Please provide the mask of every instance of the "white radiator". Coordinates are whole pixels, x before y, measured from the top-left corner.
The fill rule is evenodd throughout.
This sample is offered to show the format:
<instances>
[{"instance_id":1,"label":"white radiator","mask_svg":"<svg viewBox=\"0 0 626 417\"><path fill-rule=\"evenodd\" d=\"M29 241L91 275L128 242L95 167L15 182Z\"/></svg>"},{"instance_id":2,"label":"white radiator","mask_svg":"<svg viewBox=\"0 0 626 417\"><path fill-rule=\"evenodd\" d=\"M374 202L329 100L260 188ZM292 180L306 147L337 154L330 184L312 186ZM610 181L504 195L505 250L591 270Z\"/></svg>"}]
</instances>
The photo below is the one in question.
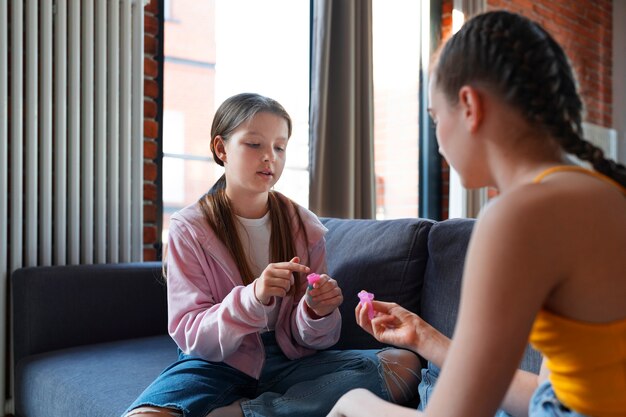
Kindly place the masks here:
<instances>
[{"instance_id":1,"label":"white radiator","mask_svg":"<svg viewBox=\"0 0 626 417\"><path fill-rule=\"evenodd\" d=\"M618 160L617 143L617 131L614 129L601 126L590 123L583 122L583 135L585 139L602 149L606 157L614 160Z\"/></svg>"},{"instance_id":2,"label":"white radiator","mask_svg":"<svg viewBox=\"0 0 626 417\"><path fill-rule=\"evenodd\" d=\"M0 321L4 330L10 321L6 315L8 299L7 286L11 271L26 266L141 261L143 249L143 72L144 1L137 0L0 0ZM0 338L0 411L12 412L11 402L3 394L11 389L10 372L5 367L9 344L2 331Z\"/></svg>"}]
</instances>

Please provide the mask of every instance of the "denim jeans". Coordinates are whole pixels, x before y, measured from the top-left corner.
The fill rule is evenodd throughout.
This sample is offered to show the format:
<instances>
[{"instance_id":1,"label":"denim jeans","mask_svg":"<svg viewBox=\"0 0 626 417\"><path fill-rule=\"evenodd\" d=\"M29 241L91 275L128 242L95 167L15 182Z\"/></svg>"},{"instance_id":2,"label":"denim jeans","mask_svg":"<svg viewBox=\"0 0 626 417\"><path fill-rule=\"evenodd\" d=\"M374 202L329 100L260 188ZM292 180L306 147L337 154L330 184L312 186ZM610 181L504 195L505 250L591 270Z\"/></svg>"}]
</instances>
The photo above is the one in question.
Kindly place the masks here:
<instances>
[{"instance_id":1,"label":"denim jeans","mask_svg":"<svg viewBox=\"0 0 626 417\"><path fill-rule=\"evenodd\" d=\"M241 407L246 417L277 417L288 416L311 417L325 416L342 395L354 388L366 388L383 399L390 400L379 359L375 350L320 351L310 356L295 360L288 359L276 343L273 332L262 333L266 357L261 377L257 380L221 362L211 362L179 353L179 360L165 370L135 401L124 414L133 409L145 405L181 410L185 417L204 417L213 409L225 406L242 399Z\"/></svg>"},{"instance_id":2,"label":"denim jeans","mask_svg":"<svg viewBox=\"0 0 626 417\"><path fill-rule=\"evenodd\" d=\"M551 381L544 381L537 389L530 400L529 417L586 417L586 416L569 409L562 404L557 398L550 382Z\"/></svg>"},{"instance_id":3,"label":"denim jeans","mask_svg":"<svg viewBox=\"0 0 626 417\"><path fill-rule=\"evenodd\" d=\"M428 362L428 366L422 369L422 378L418 387L418 391L420 399L420 403L417 410L424 410L433 392L437 379L438 379L440 370L430 362ZM495 417L511 417L509 414L502 410L498 410L495 415Z\"/></svg>"}]
</instances>

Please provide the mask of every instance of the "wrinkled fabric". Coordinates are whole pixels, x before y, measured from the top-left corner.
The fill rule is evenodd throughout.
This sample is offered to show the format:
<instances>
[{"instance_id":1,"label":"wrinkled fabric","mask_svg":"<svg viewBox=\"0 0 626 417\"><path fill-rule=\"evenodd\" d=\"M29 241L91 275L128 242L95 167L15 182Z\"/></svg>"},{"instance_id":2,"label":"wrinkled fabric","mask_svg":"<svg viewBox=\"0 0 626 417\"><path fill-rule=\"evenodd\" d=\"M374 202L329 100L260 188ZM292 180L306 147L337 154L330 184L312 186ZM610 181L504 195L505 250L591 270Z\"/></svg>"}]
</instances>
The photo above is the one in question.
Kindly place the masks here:
<instances>
[{"instance_id":1,"label":"wrinkled fabric","mask_svg":"<svg viewBox=\"0 0 626 417\"><path fill-rule=\"evenodd\" d=\"M266 306L258 301L254 293L254 283L244 285L235 263L224 244L219 240L204 218L199 203L195 203L174 214L170 219L169 240L166 258L168 294L168 329L171 336L185 354L214 362L223 362L257 379L260 375L265 362L258 332L267 328L269 314L275 303ZM338 308L326 317L315 319L310 316L305 308L303 296L307 287L305 274L300 274L300 292L296 294L282 298L275 329L278 345L289 359L300 358L337 343L341 328L341 318ZM307 242L298 224L295 211L291 212L292 229L296 235L296 251L302 263L308 265L312 272L325 273L326 268L324 236L327 230L312 212L297 206L306 230ZM283 199L287 198L278 194Z\"/></svg>"}]
</instances>

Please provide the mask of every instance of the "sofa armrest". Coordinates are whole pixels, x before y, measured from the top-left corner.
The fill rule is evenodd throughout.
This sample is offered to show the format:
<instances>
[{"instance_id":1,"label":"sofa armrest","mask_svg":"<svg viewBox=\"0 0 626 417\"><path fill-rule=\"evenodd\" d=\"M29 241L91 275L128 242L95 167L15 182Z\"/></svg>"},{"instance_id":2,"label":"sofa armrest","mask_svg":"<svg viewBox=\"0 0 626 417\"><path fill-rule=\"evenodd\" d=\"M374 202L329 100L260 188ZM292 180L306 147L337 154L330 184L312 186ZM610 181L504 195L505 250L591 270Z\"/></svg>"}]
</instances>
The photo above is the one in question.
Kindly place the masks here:
<instances>
[{"instance_id":1,"label":"sofa armrest","mask_svg":"<svg viewBox=\"0 0 626 417\"><path fill-rule=\"evenodd\" d=\"M11 284L14 363L29 355L76 346L166 333L167 321L166 289L161 274L161 262L137 263L18 268L11 276Z\"/></svg>"}]
</instances>

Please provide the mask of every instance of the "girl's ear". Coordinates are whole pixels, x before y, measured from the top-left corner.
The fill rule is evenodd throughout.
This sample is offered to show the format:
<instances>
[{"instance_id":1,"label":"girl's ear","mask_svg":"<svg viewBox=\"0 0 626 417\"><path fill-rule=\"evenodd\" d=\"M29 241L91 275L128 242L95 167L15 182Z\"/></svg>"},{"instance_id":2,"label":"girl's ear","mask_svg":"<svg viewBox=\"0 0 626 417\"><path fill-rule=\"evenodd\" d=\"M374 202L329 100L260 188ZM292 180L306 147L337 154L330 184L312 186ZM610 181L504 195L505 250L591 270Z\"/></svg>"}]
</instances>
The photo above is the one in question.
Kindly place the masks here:
<instances>
[{"instance_id":1,"label":"girl's ear","mask_svg":"<svg viewBox=\"0 0 626 417\"><path fill-rule=\"evenodd\" d=\"M476 133L482 122L484 115L484 106L483 97L480 91L470 86L465 85L459 91L459 104L462 110L462 117L470 133Z\"/></svg>"},{"instance_id":2,"label":"girl's ear","mask_svg":"<svg viewBox=\"0 0 626 417\"><path fill-rule=\"evenodd\" d=\"M215 154L222 162L226 163L226 152L224 140L222 136L218 135L213 139L213 146Z\"/></svg>"}]
</instances>

